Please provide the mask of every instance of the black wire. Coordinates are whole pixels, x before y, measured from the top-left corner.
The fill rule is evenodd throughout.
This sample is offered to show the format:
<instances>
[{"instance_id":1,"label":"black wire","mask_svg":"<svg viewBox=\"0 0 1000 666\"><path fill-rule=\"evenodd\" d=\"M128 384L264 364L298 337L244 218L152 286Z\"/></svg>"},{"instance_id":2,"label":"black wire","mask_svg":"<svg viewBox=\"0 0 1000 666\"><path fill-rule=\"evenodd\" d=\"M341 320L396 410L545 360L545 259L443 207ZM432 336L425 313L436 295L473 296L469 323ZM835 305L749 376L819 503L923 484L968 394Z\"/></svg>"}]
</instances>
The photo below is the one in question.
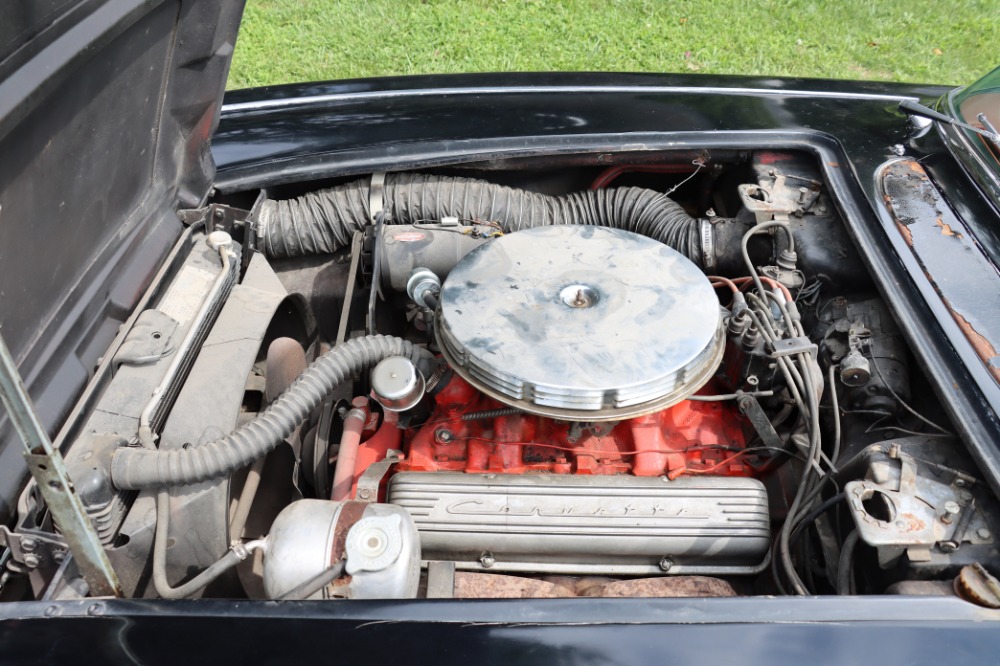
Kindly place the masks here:
<instances>
[{"instance_id":1,"label":"black wire","mask_svg":"<svg viewBox=\"0 0 1000 666\"><path fill-rule=\"evenodd\" d=\"M834 506L845 499L846 495L842 492L829 498L807 514L801 519L793 529L791 536L791 541L794 542L800 537L806 528L820 516Z\"/></svg>"}]
</instances>

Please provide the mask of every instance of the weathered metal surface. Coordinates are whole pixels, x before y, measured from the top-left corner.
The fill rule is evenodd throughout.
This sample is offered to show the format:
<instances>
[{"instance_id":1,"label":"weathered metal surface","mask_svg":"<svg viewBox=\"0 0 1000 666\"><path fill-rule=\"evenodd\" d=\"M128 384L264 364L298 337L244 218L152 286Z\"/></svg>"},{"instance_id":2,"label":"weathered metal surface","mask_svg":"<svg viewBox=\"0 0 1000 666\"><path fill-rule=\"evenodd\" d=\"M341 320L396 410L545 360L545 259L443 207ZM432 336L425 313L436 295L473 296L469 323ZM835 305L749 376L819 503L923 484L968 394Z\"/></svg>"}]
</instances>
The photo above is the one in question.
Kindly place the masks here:
<instances>
[{"instance_id":1,"label":"weathered metal surface","mask_svg":"<svg viewBox=\"0 0 1000 666\"><path fill-rule=\"evenodd\" d=\"M994 609L1000 608L1000 582L981 565L976 563L965 567L961 570L954 583L955 589L959 596L966 600L981 606Z\"/></svg>"},{"instance_id":2,"label":"weathered metal surface","mask_svg":"<svg viewBox=\"0 0 1000 666\"><path fill-rule=\"evenodd\" d=\"M567 597L636 598L703 598L734 597L738 595L729 583L721 579L699 576L658 577L626 580L617 580L595 577L550 577L543 579L487 573L460 571L454 574L454 599L562 598Z\"/></svg>"},{"instance_id":3,"label":"weathered metal surface","mask_svg":"<svg viewBox=\"0 0 1000 666\"><path fill-rule=\"evenodd\" d=\"M882 167L879 178L885 204L891 212L899 232L955 321L995 380L1000 382L1000 355L997 350L1000 339L1000 290L988 286L997 282L998 270L983 254L963 220L958 217L935 186L921 163L911 159L890 161Z\"/></svg>"},{"instance_id":4,"label":"weathered metal surface","mask_svg":"<svg viewBox=\"0 0 1000 666\"><path fill-rule=\"evenodd\" d=\"M702 386L718 366L723 348L719 308L705 274L681 253L661 243L628 231L600 227L564 225L527 229L495 239L469 252L449 274L442 287L437 324L442 351L452 367L472 384L498 400L531 413L572 420L607 421L654 412L678 402Z\"/></svg>"},{"instance_id":5,"label":"weathered metal surface","mask_svg":"<svg viewBox=\"0 0 1000 666\"><path fill-rule=\"evenodd\" d=\"M53 518L67 542L89 587L91 596L119 596L121 592L120 584L93 526L66 471L64 460L60 452L54 448L43 425L36 414L4 339L0 335L0 397L25 448L25 459Z\"/></svg>"},{"instance_id":6,"label":"weathered metal surface","mask_svg":"<svg viewBox=\"0 0 1000 666\"><path fill-rule=\"evenodd\" d=\"M616 581L589 589L584 596L593 597L658 598L733 597L738 596L731 584L721 579L701 576L678 576Z\"/></svg>"}]
</instances>

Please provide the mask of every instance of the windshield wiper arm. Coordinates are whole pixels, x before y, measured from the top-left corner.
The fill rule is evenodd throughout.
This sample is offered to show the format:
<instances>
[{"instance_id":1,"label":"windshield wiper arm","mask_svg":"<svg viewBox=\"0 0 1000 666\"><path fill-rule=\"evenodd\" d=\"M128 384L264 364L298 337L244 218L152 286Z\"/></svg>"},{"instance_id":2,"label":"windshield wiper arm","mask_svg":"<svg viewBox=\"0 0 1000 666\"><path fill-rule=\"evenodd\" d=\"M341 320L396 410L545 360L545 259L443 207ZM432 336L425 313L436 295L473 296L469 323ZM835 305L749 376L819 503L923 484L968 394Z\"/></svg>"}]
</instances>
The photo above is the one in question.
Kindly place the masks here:
<instances>
[{"instance_id":1,"label":"windshield wiper arm","mask_svg":"<svg viewBox=\"0 0 1000 666\"><path fill-rule=\"evenodd\" d=\"M911 100L905 99L899 103L899 108L910 115L915 115L966 129L981 135L988 139L1000 149L1000 135L985 118L983 114L978 115L978 119L987 129L976 127L958 120Z\"/></svg>"}]
</instances>

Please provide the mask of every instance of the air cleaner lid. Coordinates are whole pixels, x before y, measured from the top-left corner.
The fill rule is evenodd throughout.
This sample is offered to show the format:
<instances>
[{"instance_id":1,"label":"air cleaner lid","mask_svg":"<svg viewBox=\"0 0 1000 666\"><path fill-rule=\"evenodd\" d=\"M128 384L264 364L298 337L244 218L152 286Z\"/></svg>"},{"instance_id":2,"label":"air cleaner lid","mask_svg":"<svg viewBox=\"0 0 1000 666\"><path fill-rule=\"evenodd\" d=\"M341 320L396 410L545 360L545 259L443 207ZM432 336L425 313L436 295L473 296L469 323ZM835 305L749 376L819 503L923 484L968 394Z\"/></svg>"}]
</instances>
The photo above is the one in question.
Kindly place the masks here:
<instances>
[{"instance_id":1,"label":"air cleaner lid","mask_svg":"<svg viewBox=\"0 0 1000 666\"><path fill-rule=\"evenodd\" d=\"M720 363L723 345L719 302L706 276L692 261L660 242L627 231L591 226L547 226L517 232L495 239L469 253L451 272L443 285L437 323L442 352L457 371L486 394L529 412L576 420L611 420L655 411L680 401L702 386Z\"/></svg>"}]
</instances>

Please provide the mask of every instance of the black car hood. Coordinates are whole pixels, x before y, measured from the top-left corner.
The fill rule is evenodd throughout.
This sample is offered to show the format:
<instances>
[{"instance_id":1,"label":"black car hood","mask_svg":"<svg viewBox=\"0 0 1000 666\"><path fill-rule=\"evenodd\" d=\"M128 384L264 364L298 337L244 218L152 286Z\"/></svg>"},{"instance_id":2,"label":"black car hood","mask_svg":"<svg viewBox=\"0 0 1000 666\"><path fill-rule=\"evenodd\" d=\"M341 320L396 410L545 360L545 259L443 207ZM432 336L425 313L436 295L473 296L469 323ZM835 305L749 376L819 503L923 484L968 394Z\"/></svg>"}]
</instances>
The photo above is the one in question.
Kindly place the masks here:
<instances>
[{"instance_id":1,"label":"black car hood","mask_svg":"<svg viewBox=\"0 0 1000 666\"><path fill-rule=\"evenodd\" d=\"M43 0L6 4L0 24L0 328L43 420L51 431L60 423L91 375L96 362L143 291L181 228L175 211L200 205L209 194L215 170L208 144L215 127L244 3L238 2L178 0L166 1L112 0L108 2ZM0 520L5 520L25 472L16 438L0 408Z\"/></svg>"}]
</instances>

